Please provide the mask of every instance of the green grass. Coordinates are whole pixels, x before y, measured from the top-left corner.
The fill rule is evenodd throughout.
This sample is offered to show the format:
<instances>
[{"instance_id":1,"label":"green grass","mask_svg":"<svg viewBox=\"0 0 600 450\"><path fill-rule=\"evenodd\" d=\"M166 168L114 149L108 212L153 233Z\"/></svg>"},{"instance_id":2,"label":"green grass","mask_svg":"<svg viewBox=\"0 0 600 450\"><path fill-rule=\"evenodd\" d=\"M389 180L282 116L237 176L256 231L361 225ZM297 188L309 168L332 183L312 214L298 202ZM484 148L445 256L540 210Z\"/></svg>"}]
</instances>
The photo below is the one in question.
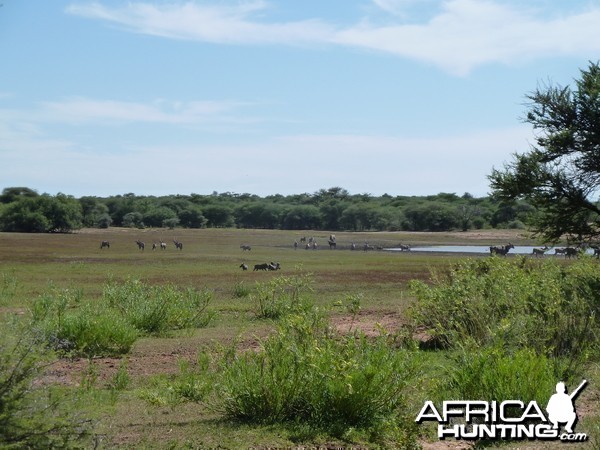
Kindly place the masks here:
<instances>
[{"instance_id":1,"label":"green grass","mask_svg":"<svg viewBox=\"0 0 600 450\"><path fill-rule=\"evenodd\" d=\"M67 235L0 234L4 243L0 248L0 315L7 317L27 318L33 301L51 292L71 292L71 305L65 314L69 317L102 300L107 283L125 287L130 280L137 280L161 293L177 288L211 293L210 310L216 314L206 328L187 327L164 334L140 334L126 357L94 359L91 367L87 359L59 360L42 379L76 392L84 385L89 408L98 411L95 430L105 447L138 448L229 447L363 444L367 446L388 445L375 436L389 436L391 424L381 425L368 424L371 434L341 427L337 432L325 426L243 422L219 411L209 400L214 391L208 392L226 379L217 376L208 384L196 383L195 376L206 362L205 373L216 374L224 353L231 350L238 355L259 353L283 319L264 318L256 301L270 289L274 289L281 277L291 280L311 273L310 302L330 320L333 330L340 321L351 325L349 329L376 328L376 321L389 327L385 332L389 342L402 342L398 327L407 321L404 313L415 300L409 289L410 280L429 281L431 268L442 272L465 256L349 250L350 241L390 247L401 242L411 244L498 244L509 240L516 244L531 244L524 235L487 232L484 237L473 233L336 233L338 249L330 252L326 244L330 232L306 232L271 230L210 229L202 230L151 230L109 229L89 230ZM370 357L360 345L344 347L342 340L320 344L331 353L344 354L347 361L368 367L387 357L383 348L374 346ZM407 416L416 415L428 390L440 388L425 376L422 384L401 394ZM451 364L444 353L427 352L421 355L422 362L431 368L432 377L440 375L445 364ZM318 250L293 249L293 242L303 236L314 236L320 245ZM278 261L283 269L276 272L253 272L253 264ZM343 392L345 384L339 379L330 378L331 393ZM294 298L286 293L280 297L285 312L297 312L288 305ZM314 360L319 368L311 381L316 383L327 362L326 358ZM151 243L161 239L169 244L167 250L151 250ZM146 241L146 251L140 252L134 242L138 239ZM176 251L171 239L183 242L183 251ZM99 250L102 239L111 241L110 249ZM242 243L251 245L253 250L244 252L239 248ZM209 360L199 364L200 354L209 354ZM359 371L351 374L353 381L361 382ZM243 262L251 269L245 272L238 268ZM168 397L169 385L177 395ZM350 400L340 397L339 405Z\"/></svg>"}]
</instances>

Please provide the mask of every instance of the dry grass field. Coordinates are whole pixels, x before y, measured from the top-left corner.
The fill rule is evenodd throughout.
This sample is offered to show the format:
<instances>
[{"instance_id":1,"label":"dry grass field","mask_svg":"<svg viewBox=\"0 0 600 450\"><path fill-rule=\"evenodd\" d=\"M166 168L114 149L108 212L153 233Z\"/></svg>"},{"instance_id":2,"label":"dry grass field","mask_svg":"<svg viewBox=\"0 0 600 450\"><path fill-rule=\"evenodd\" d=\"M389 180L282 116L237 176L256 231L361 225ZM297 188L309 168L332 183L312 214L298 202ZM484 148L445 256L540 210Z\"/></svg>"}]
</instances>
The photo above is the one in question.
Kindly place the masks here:
<instances>
[{"instance_id":1,"label":"dry grass field","mask_svg":"<svg viewBox=\"0 0 600 450\"><path fill-rule=\"evenodd\" d=\"M5 316L27 316L31 300L52 289L70 289L86 301L92 302L101 296L103 287L109 280L125 281L137 278L151 285L172 285L210 290L213 294L209 307L216 315L206 328L177 331L165 336L152 336L138 339L130 353L122 358L61 358L48 367L40 384L56 383L77 390L93 366L98 443L103 448L260 448L318 444L334 447L348 443L325 441L300 443L279 427L270 425L258 426L224 420L221 412L194 402L174 405L152 404L138 395L139 390L153 385L157 379L178 373L183 360L194 365L200 350L232 345L251 351L260 347L261 340L273 330L273 322L256 318L255 306L247 296L235 295L240 288L248 289L278 276L311 273L314 303L327 312L333 326L341 333L360 328L366 335L375 335L384 329L395 333L405 321L404 312L412 300L406 284L413 279L428 280L431 269L445 267L467 255L431 254L413 252L361 251L363 243L389 248L399 244L422 245L462 244L497 245L510 241L517 245L536 244L522 231L479 231L463 233L419 233L397 232L365 233L336 233L337 250L330 250L327 244L328 232L220 229L185 230L147 229L143 230L111 228L107 230L89 229L70 234L0 234L0 280L3 284L0 299L0 315ZM130 383L117 397L106 400L102 393L118 374L124 360ZM335 305L349 295L361 295L360 312L355 316ZM471 445L458 442L429 442L424 438L424 448L465 448ZM319 246L317 250L294 249L293 243L303 237L313 237ZM280 262L281 271L252 271L254 263ZM152 243L166 242L168 248L152 250ZM139 250L135 240L145 241L145 250ZM99 248L102 240L110 241L110 248ZM183 250L176 249L173 240L181 241ZM252 246L250 251L242 251L241 244ZM531 443L518 448L540 448ZM351 242L357 243L357 250L350 251ZM247 264L250 270L242 271L240 264ZM591 406L589 414L599 414Z\"/></svg>"}]
</instances>

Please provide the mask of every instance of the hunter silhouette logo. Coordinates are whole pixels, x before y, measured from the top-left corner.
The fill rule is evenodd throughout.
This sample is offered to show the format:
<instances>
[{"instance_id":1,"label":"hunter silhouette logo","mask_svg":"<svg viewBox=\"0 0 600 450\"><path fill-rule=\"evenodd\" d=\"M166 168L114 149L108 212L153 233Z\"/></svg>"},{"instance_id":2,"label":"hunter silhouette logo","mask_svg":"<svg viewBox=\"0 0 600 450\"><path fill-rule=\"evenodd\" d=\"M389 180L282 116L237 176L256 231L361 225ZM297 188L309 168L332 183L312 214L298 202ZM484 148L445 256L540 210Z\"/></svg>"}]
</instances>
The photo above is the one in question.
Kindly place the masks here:
<instances>
[{"instance_id":1,"label":"hunter silhouette logo","mask_svg":"<svg viewBox=\"0 0 600 450\"><path fill-rule=\"evenodd\" d=\"M556 393L552 395L546 408L550 422L553 424L553 429L559 429L559 423L566 423L565 430L568 433L573 434L573 427L577 419L577 417L573 401L587 383L587 379L583 381L572 394L566 394L566 385L562 382L557 383L556 388Z\"/></svg>"},{"instance_id":2,"label":"hunter silhouette logo","mask_svg":"<svg viewBox=\"0 0 600 450\"><path fill-rule=\"evenodd\" d=\"M417 417L415 422L434 421L438 423L438 439L450 438L470 440L479 439L498 440L529 439L575 441L586 441L589 437L584 433L575 433L573 429L577 419L574 402L587 383L586 379L569 395L564 382L557 382L556 392L550 396L546 409L547 416L534 399L526 404L521 400L492 401L470 400L455 400L442 402L442 407L439 411L432 401L426 401ZM561 424L564 424L564 432L560 432Z\"/></svg>"}]
</instances>

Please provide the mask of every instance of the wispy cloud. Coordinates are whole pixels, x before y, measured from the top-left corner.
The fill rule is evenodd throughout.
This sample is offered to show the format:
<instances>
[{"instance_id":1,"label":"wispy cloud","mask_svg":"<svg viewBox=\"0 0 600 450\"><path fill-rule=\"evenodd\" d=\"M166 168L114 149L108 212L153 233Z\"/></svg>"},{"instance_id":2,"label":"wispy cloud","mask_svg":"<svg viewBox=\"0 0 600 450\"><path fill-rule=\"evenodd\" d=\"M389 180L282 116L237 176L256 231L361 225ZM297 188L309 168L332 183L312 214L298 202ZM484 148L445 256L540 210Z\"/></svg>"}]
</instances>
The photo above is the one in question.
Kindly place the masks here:
<instances>
[{"instance_id":1,"label":"wispy cloud","mask_svg":"<svg viewBox=\"0 0 600 450\"><path fill-rule=\"evenodd\" d=\"M39 109L30 113L35 118L42 121L51 121L76 124L91 122L95 124L129 123L133 122L154 123L177 125L200 124L204 122L217 120L228 121L234 121L232 114L236 109L248 103L229 101L197 101L185 102L157 100L148 103L93 99L80 97L66 99L62 101L46 102L41 103Z\"/></svg>"},{"instance_id":2,"label":"wispy cloud","mask_svg":"<svg viewBox=\"0 0 600 450\"><path fill-rule=\"evenodd\" d=\"M441 0L435 14L419 23L405 21L402 12L411 0L372 0L379 8L394 14L384 25L371 21L367 16L348 26L334 25L318 18L277 23L268 21L269 5L262 1L243 2L235 6L202 4L193 2L157 4L140 2L127 4L121 7L110 7L101 3L73 4L66 9L68 13L115 24L133 32L171 38L225 44L256 44L291 45L324 44L363 48L418 60L437 66L455 75L465 75L478 66L490 63L508 64L518 61L560 54L582 56L596 54L600 49L600 8L594 7L560 17L544 18L536 11L520 3L510 4L496 0Z\"/></svg>"},{"instance_id":3,"label":"wispy cloud","mask_svg":"<svg viewBox=\"0 0 600 450\"><path fill-rule=\"evenodd\" d=\"M235 6L198 4L193 2L161 4L129 3L121 7L112 8L98 3L83 5L71 5L66 9L68 13L89 18L104 20L124 27L133 32L169 38L231 44L262 44L266 43L299 44L310 42L321 42L329 40L334 28L318 20L309 20L280 23L263 23L258 20L258 12L266 10L265 1L242 2Z\"/></svg>"}]
</instances>

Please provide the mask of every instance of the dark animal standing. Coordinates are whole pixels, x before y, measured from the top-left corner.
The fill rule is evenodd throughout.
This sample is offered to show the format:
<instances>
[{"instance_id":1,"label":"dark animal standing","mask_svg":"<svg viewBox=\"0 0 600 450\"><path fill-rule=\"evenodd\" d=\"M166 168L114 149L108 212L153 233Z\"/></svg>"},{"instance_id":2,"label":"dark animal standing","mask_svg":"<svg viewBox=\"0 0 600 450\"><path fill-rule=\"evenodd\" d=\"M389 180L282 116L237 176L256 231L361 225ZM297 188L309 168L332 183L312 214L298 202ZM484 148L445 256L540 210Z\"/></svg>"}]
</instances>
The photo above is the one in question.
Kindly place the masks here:
<instances>
[{"instance_id":1,"label":"dark animal standing","mask_svg":"<svg viewBox=\"0 0 600 450\"><path fill-rule=\"evenodd\" d=\"M183 249L183 244L180 242L176 240L173 240L174 244L176 248L176 249L181 250Z\"/></svg>"},{"instance_id":2,"label":"dark animal standing","mask_svg":"<svg viewBox=\"0 0 600 450\"><path fill-rule=\"evenodd\" d=\"M100 249L102 249L106 247L106 248L110 248L110 242L105 240L101 242Z\"/></svg>"},{"instance_id":3,"label":"dark animal standing","mask_svg":"<svg viewBox=\"0 0 600 450\"><path fill-rule=\"evenodd\" d=\"M514 249L514 245L511 243L506 244L508 245L502 246L491 246L490 249L490 254L492 255L496 254L497 255L506 256L510 250L510 249Z\"/></svg>"},{"instance_id":4,"label":"dark animal standing","mask_svg":"<svg viewBox=\"0 0 600 450\"><path fill-rule=\"evenodd\" d=\"M244 251L251 251L251 246L246 244L242 244L241 246L240 244L240 248Z\"/></svg>"},{"instance_id":5,"label":"dark animal standing","mask_svg":"<svg viewBox=\"0 0 600 450\"><path fill-rule=\"evenodd\" d=\"M571 247L567 247L565 250L565 258L577 257L579 253L579 249L577 248Z\"/></svg>"},{"instance_id":6,"label":"dark animal standing","mask_svg":"<svg viewBox=\"0 0 600 450\"><path fill-rule=\"evenodd\" d=\"M135 241L138 246L138 249L143 251L145 248L145 243L141 241L137 240Z\"/></svg>"},{"instance_id":7,"label":"dark animal standing","mask_svg":"<svg viewBox=\"0 0 600 450\"><path fill-rule=\"evenodd\" d=\"M266 263L262 263L264 264L258 264L254 265L254 267L253 271L258 271L260 270L265 271L269 270L269 265Z\"/></svg>"}]
</instances>

